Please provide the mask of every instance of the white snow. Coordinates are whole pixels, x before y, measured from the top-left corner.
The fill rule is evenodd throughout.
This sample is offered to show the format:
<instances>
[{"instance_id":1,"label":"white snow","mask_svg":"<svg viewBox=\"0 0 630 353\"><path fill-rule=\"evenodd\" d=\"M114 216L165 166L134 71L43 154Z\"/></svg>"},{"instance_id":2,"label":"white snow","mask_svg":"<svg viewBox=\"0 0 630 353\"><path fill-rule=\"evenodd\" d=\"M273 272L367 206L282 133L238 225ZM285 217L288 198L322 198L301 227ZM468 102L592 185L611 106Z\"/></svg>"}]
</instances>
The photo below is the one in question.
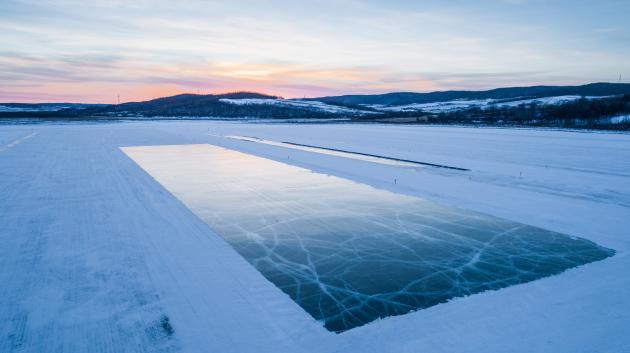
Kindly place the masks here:
<instances>
[{"instance_id":1,"label":"white snow","mask_svg":"<svg viewBox=\"0 0 630 353\"><path fill-rule=\"evenodd\" d=\"M0 125L0 255L0 351L43 352L409 352L630 352L630 234L630 134L540 130L335 124L326 125L250 124L211 122L146 122L112 124ZM402 316L383 319L338 335L327 331L261 275L179 201L119 150L122 146L208 143L358 181L362 183L585 238L618 251L614 257L537 281L458 299ZM228 135L253 136L274 141L286 141L471 168L471 173L432 168L414 169L220 137ZM175 332L170 335L159 325L163 316L168 316Z\"/></svg>"},{"instance_id":2,"label":"white snow","mask_svg":"<svg viewBox=\"0 0 630 353\"><path fill-rule=\"evenodd\" d=\"M346 107L328 104L322 102L290 99L219 99L220 101L237 105L262 105L262 104L309 109L331 113L362 114L374 113L370 111L359 110Z\"/></svg>"},{"instance_id":3,"label":"white snow","mask_svg":"<svg viewBox=\"0 0 630 353\"><path fill-rule=\"evenodd\" d=\"M3 152L18 145L28 139L31 138L37 134L38 133L32 132L28 134L14 140L5 145L0 145L0 152Z\"/></svg>"},{"instance_id":4,"label":"white snow","mask_svg":"<svg viewBox=\"0 0 630 353\"><path fill-rule=\"evenodd\" d=\"M71 108L69 106L55 105L42 106L24 107L16 107L10 106L0 105L0 112L37 112L52 111L56 111L67 108Z\"/></svg>"},{"instance_id":5,"label":"white snow","mask_svg":"<svg viewBox=\"0 0 630 353\"><path fill-rule=\"evenodd\" d=\"M502 102L495 104L498 106L507 107L513 107L525 104L557 105L562 104L578 100L582 98L589 99L597 99L606 98L608 97L587 96L583 97L578 95L567 95L563 96L559 96L538 98L512 101L506 102Z\"/></svg>"},{"instance_id":6,"label":"white snow","mask_svg":"<svg viewBox=\"0 0 630 353\"><path fill-rule=\"evenodd\" d=\"M404 105L393 106L379 105L365 105L377 110L384 111L406 112L421 111L431 113L441 113L450 112L477 107L483 109L494 107L514 107L525 104L556 105L562 104L577 100L582 98L582 96L572 95L567 95L563 96L559 96L529 99L520 99L507 101L503 100L490 99L478 100L467 100L463 99L448 101L428 103L419 103ZM598 99L607 97L591 96L587 96L586 99Z\"/></svg>"},{"instance_id":7,"label":"white snow","mask_svg":"<svg viewBox=\"0 0 630 353\"><path fill-rule=\"evenodd\" d=\"M253 137L241 136L233 136L229 135L223 137L246 141L284 147L286 148L325 154L340 156L347 158L369 161L375 163L405 167L418 168L425 167L420 163L416 163L409 161L398 160L371 155L367 155L337 150L334 150L319 148L315 146L310 146L298 145L282 142L266 140Z\"/></svg>"},{"instance_id":8,"label":"white snow","mask_svg":"<svg viewBox=\"0 0 630 353\"><path fill-rule=\"evenodd\" d=\"M608 122L612 124L619 124L623 123L628 122L630 121L630 115L618 115L620 116L615 116L608 119Z\"/></svg>"},{"instance_id":9,"label":"white snow","mask_svg":"<svg viewBox=\"0 0 630 353\"><path fill-rule=\"evenodd\" d=\"M466 109L474 107L481 107L489 105L495 101L491 99L481 100L465 100L456 100L440 102L426 103L416 103L405 105L392 106L378 105L366 105L369 107L382 111L405 112L421 111L433 113L437 113L448 112Z\"/></svg>"}]
</instances>

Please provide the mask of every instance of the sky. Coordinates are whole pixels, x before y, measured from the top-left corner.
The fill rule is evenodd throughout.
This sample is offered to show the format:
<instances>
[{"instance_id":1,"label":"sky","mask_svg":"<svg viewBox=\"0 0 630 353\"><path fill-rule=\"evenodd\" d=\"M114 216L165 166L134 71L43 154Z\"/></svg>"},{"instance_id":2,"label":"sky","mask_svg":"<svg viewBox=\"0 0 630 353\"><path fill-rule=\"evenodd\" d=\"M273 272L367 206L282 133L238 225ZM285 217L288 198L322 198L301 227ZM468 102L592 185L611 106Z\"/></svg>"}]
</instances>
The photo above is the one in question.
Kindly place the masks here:
<instances>
[{"instance_id":1,"label":"sky","mask_svg":"<svg viewBox=\"0 0 630 353\"><path fill-rule=\"evenodd\" d=\"M476 90L508 86L581 84L597 82L630 82L630 0L573 1L512 0L444 1L406 0L242 1L238 0L222 1L181 0L176 1L58 0L0 0L0 102L63 102L111 103L143 100L183 93L205 94L247 90L289 97L312 97L342 94L364 94L403 91L421 92L456 89Z\"/></svg>"}]
</instances>

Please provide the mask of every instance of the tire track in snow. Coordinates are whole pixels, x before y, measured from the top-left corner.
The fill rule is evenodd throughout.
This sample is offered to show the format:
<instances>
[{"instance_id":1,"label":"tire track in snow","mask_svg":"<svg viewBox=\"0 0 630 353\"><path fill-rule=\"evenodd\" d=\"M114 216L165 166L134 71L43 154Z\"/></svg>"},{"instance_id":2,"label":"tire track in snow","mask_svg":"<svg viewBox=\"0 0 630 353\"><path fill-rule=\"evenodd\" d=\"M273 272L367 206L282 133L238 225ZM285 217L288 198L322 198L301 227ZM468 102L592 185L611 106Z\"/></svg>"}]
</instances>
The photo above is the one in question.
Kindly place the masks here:
<instances>
[{"instance_id":1,"label":"tire track in snow","mask_svg":"<svg viewBox=\"0 0 630 353\"><path fill-rule=\"evenodd\" d=\"M0 147L0 153L1 153L20 144L21 143L33 137L38 134L37 132L34 132L15 140L8 144L2 147Z\"/></svg>"}]
</instances>

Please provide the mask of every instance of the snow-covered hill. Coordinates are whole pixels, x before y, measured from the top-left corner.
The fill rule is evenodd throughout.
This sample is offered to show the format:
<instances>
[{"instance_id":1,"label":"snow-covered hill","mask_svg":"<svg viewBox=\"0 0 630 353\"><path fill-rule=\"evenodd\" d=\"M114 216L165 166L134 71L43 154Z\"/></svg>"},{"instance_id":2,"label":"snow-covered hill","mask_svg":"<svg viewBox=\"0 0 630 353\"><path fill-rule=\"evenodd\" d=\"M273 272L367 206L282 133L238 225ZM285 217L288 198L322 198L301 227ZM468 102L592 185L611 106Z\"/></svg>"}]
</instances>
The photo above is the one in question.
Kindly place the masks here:
<instances>
[{"instance_id":1,"label":"snow-covered hill","mask_svg":"<svg viewBox=\"0 0 630 353\"><path fill-rule=\"evenodd\" d=\"M283 107L288 107L302 109L313 110L336 114L370 114L375 112L368 110L350 108L342 106L329 104L318 101L292 99L219 99L219 101L237 105L271 105Z\"/></svg>"},{"instance_id":2,"label":"snow-covered hill","mask_svg":"<svg viewBox=\"0 0 630 353\"><path fill-rule=\"evenodd\" d=\"M515 99L507 101L506 100L492 99L468 100L462 99L447 101L427 103L421 103L402 105L365 105L365 106L379 111L396 112L413 112L440 113L451 112L473 108L479 108L483 109L490 108L515 107L522 105L536 104L539 105L558 105L574 101L582 98L582 96L572 95L558 96L538 98L533 98ZM592 99L599 99L608 97L591 96L583 98Z\"/></svg>"}]
</instances>

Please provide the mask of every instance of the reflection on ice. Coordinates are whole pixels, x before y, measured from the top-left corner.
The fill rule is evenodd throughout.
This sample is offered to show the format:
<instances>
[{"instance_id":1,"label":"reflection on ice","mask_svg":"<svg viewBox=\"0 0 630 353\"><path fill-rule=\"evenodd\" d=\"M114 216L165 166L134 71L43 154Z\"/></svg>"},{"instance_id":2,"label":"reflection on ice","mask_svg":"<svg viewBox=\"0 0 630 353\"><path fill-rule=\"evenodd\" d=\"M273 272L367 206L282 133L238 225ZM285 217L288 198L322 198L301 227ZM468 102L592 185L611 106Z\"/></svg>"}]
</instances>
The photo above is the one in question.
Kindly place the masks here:
<instances>
[{"instance_id":1,"label":"reflection on ice","mask_svg":"<svg viewBox=\"0 0 630 353\"><path fill-rule=\"evenodd\" d=\"M209 145L130 147L122 150L184 203L228 242L266 277L330 330L340 332L365 324L378 318L401 314L435 305L451 298L530 281L611 256L613 252L589 241L477 213L442 206L418 198L393 193L343 179L312 172L305 169Z\"/></svg>"}]
</instances>

